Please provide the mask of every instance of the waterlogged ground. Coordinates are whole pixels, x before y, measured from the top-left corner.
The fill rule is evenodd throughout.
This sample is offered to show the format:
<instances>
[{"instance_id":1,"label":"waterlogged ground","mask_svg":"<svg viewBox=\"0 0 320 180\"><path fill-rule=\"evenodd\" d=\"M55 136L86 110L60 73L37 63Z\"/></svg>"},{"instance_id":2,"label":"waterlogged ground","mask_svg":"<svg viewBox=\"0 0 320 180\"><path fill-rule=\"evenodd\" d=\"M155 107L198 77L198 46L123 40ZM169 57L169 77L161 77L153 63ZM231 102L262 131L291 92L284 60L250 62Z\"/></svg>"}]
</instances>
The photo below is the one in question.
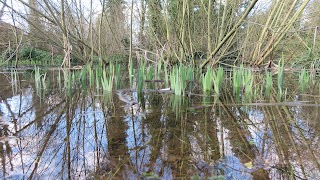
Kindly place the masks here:
<instances>
[{"instance_id":1,"label":"waterlogged ground","mask_svg":"<svg viewBox=\"0 0 320 180\"><path fill-rule=\"evenodd\" d=\"M127 88L128 81L122 80L121 89L105 95L96 88L75 88L70 92L63 88L54 78L58 76L54 72L46 78L49 82L47 89L40 92L36 88L32 72L24 72L13 75L6 73L0 74L0 151L1 167L0 178L7 179L197 179L320 179L320 107L319 84L311 85L304 94L299 93L299 84L293 77L285 77L286 92L281 101L275 92L266 100L256 96L257 100L245 103L233 96L232 88L224 85L220 97L207 97L197 94L191 94L187 97L176 96L165 90L157 91L146 90L138 100L138 93ZM154 84L153 89L157 89L158 82Z\"/></svg>"}]
</instances>

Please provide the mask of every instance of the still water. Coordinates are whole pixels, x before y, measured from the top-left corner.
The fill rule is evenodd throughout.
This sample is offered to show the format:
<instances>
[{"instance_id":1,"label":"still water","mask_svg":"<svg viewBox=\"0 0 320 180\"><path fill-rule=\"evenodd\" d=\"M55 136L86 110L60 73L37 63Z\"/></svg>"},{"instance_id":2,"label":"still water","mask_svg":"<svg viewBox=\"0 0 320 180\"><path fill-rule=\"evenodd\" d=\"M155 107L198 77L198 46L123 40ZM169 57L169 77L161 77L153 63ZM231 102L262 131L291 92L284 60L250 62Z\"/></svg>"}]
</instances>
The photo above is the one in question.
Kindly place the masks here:
<instances>
[{"instance_id":1,"label":"still water","mask_svg":"<svg viewBox=\"0 0 320 180\"><path fill-rule=\"evenodd\" d=\"M5 179L320 179L320 98L318 85L309 89L309 93L299 94L294 81L288 77L286 98L278 102L275 94L267 101L257 101L246 103L236 101L231 89L225 86L220 97L206 97L192 93L187 97L176 96L168 91L146 91L139 100L137 92L126 87L107 95L96 91L96 88L76 88L67 96L65 90L58 88L54 73L48 78L51 83L46 91L38 95L32 73L24 72L13 76L6 73L0 74L0 151L1 167L0 178Z\"/></svg>"}]
</instances>

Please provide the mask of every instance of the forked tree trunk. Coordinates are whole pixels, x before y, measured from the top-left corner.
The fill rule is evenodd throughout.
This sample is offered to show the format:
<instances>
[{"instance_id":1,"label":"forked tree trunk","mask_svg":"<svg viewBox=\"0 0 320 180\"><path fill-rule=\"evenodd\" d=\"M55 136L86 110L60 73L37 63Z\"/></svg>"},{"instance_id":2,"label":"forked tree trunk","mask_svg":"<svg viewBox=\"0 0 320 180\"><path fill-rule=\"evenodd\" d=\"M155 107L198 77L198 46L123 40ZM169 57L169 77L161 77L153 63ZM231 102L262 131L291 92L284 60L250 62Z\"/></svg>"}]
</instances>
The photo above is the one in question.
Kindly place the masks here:
<instances>
[{"instance_id":1,"label":"forked tree trunk","mask_svg":"<svg viewBox=\"0 0 320 180\"><path fill-rule=\"evenodd\" d=\"M66 25L65 19L65 15L64 0L61 0L61 22L63 33L63 43L64 55L64 59L62 65L63 66L67 68L71 67L70 66L70 57L71 51L72 49L68 39L68 35Z\"/></svg>"}]
</instances>

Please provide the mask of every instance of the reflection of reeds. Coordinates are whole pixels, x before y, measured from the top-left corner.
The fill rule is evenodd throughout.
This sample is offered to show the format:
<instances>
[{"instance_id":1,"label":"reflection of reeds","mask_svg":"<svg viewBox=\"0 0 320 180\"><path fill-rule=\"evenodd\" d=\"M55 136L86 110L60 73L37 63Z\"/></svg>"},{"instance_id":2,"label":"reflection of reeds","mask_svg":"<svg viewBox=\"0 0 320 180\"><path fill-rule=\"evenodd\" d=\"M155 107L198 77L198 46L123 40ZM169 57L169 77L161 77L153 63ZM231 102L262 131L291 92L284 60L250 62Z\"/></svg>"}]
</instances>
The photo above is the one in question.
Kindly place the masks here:
<instances>
[{"instance_id":1,"label":"reflection of reeds","mask_svg":"<svg viewBox=\"0 0 320 180\"><path fill-rule=\"evenodd\" d=\"M285 132L286 132L289 138L290 142L293 146L293 150L296 152L299 162L300 167L304 176L305 177L306 177L306 173L304 169L301 157L301 154L304 154L305 152L301 153L298 149L292 129L299 133L298 134L301 139L299 142L303 143L307 151L305 151L311 154L311 159L314 163L319 172L320 170L320 164L317 158L314 153L314 151L311 146L311 143L307 138L302 129L297 123L293 116L291 111L289 110L287 106L276 106L276 109L278 113L278 115L273 115L273 117L279 117L279 120L281 120L283 124ZM282 144L284 143L282 142L278 142Z\"/></svg>"}]
</instances>

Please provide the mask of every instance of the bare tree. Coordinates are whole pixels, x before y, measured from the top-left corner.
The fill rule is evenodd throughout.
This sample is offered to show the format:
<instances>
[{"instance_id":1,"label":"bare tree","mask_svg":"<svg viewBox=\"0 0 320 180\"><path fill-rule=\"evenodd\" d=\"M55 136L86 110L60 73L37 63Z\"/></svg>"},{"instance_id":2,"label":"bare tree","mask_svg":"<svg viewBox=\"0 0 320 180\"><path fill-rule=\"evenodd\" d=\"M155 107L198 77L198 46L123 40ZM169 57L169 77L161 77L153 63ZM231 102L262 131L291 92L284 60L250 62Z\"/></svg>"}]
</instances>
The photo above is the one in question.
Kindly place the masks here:
<instances>
[{"instance_id":1,"label":"bare tree","mask_svg":"<svg viewBox=\"0 0 320 180\"><path fill-rule=\"evenodd\" d=\"M5 1L2 3L2 6L0 10L0 19L1 21L3 14L4 16L4 8L5 10L7 0L3 0Z\"/></svg>"},{"instance_id":2,"label":"bare tree","mask_svg":"<svg viewBox=\"0 0 320 180\"><path fill-rule=\"evenodd\" d=\"M40 45L39 30L37 29L42 29L42 27L40 19L40 14L37 12L39 11L38 4L37 0L28 0L30 8L29 9L28 19L29 33L29 38L31 46L36 47L42 46Z\"/></svg>"}]
</instances>

